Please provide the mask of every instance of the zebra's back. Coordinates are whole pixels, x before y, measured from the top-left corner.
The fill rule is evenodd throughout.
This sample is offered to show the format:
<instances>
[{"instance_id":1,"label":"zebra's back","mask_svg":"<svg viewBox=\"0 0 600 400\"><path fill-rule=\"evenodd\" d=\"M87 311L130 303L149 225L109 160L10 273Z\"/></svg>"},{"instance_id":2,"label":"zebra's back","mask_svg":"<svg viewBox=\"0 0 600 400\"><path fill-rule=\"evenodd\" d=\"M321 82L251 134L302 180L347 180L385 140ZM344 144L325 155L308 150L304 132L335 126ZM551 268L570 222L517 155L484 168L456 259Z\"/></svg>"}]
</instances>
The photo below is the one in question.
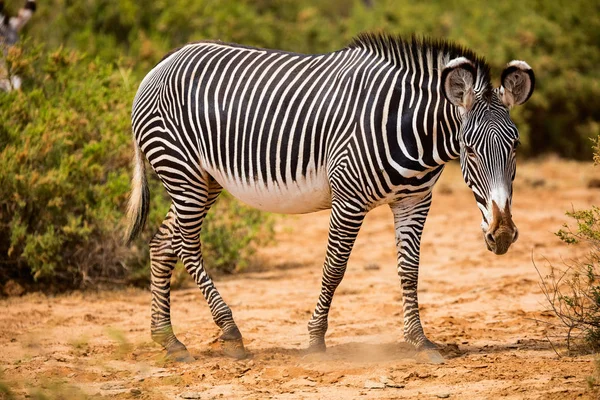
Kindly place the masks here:
<instances>
[{"instance_id":1,"label":"zebra's back","mask_svg":"<svg viewBox=\"0 0 600 400\"><path fill-rule=\"evenodd\" d=\"M134 129L143 130L144 125L138 118L150 119L152 114L162 126L152 135L136 132L136 137L144 151L154 167L153 159L160 159L161 152L185 144L188 153L180 162L189 164L189 158L198 157L197 173L206 172L237 198L260 209L285 213L303 213L328 208L332 205L327 165L336 159L327 150L333 147L327 140L335 131L337 140L351 135L354 121L351 116L359 102L351 71L359 58L352 54L332 53L321 55L305 55L208 42L202 42L185 46L167 57L149 73L140 86L133 108ZM152 140L156 145L144 145L144 140ZM336 143L335 147L339 152L341 143Z\"/></svg>"}]
</instances>

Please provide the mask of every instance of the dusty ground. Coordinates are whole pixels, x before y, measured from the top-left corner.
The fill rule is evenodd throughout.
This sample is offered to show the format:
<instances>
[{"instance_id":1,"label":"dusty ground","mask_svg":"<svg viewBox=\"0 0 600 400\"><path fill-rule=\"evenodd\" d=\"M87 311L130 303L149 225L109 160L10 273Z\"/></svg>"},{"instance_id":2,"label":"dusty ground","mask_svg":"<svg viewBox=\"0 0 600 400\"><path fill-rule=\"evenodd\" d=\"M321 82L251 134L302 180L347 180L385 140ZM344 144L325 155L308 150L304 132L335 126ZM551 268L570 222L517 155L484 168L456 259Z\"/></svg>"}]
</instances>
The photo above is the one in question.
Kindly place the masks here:
<instances>
[{"instance_id":1,"label":"dusty ground","mask_svg":"<svg viewBox=\"0 0 600 400\"><path fill-rule=\"evenodd\" d=\"M66 399L90 396L155 399L170 398L283 398L431 398L472 399L491 398L536 399L593 398L585 379L594 373L592 356L558 357L545 337L560 333L542 321L557 322L544 312L546 306L532 258L544 272L548 261L556 264L584 253L584 249L566 247L553 234L566 220L563 211L599 203L600 189L586 189L587 180L599 173L591 165L549 161L521 164L515 186L513 217L520 230L520 239L505 256L496 256L486 250L479 227L480 216L471 193L462 182L457 165L451 165L438 185L423 239L420 284L422 319L429 337L443 346L445 365L416 364L411 347L403 343L399 284L395 271L395 254L391 213L386 206L375 210L368 216L349 263L347 273L334 299L327 338L329 348L325 356L304 356L308 338L306 325L318 295L327 231L328 212L283 218L277 224L277 246L260 251L267 269L217 281L222 296L229 302L252 357L238 362L223 357L212 342L218 333L199 290L192 288L174 292L172 304L175 331L198 361L182 365L165 362L160 348L149 337L149 291L135 290L95 294L74 294L49 298L36 294L0 300L0 359L4 380L18 397L63 394Z\"/></svg>"}]
</instances>

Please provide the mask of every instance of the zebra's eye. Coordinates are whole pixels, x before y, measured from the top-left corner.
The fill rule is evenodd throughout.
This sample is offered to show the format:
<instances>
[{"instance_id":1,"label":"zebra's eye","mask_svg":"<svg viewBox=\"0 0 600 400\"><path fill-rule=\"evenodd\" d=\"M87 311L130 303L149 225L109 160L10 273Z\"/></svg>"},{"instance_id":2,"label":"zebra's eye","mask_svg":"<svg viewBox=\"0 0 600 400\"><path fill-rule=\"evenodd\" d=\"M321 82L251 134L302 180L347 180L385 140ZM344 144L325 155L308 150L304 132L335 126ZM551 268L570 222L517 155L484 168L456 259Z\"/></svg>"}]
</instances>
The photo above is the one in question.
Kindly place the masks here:
<instances>
[{"instance_id":1,"label":"zebra's eye","mask_svg":"<svg viewBox=\"0 0 600 400\"><path fill-rule=\"evenodd\" d=\"M516 151L516 149L520 146L521 142L518 140L516 140L513 144L513 150Z\"/></svg>"},{"instance_id":2,"label":"zebra's eye","mask_svg":"<svg viewBox=\"0 0 600 400\"><path fill-rule=\"evenodd\" d=\"M475 153L473 149L469 146L465 145L465 150L468 156L471 157L475 157Z\"/></svg>"}]
</instances>

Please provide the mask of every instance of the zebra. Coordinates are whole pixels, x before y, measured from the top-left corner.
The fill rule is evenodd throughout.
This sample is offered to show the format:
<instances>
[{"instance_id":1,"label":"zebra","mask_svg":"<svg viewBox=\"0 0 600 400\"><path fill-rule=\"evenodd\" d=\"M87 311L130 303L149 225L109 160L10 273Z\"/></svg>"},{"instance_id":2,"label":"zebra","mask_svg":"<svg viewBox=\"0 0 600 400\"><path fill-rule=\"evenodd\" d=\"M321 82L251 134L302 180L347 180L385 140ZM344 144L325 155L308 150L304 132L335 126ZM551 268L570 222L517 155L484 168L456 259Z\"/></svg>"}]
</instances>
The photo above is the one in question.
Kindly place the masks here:
<instances>
[{"instance_id":1,"label":"zebra","mask_svg":"<svg viewBox=\"0 0 600 400\"><path fill-rule=\"evenodd\" d=\"M531 67L524 61L510 61L502 73L500 87L492 88L489 65L472 51L448 41L367 33L357 36L347 47L327 54L308 55L213 41L190 43L166 55L142 80L132 105L132 123L135 155L126 239L130 243L142 230L150 207L144 155L173 200L166 217L150 243L152 308L151 337L166 349L168 357L181 361L193 360L185 345L174 336L170 318L170 277L178 257L195 280L209 306L213 319L223 334L218 339L225 355L241 358L246 355L241 334L230 310L204 268L200 239L203 220L223 188L238 199L259 209L281 213L307 213L331 208L327 247L318 302L308 324L310 352L324 352L329 311L335 290L343 278L349 256L366 213L376 207L388 203L393 214L397 249L397 270L403 295L404 339L416 348L416 357L424 362L439 363L444 361L435 344L426 337L420 320L417 293L421 233L432 201L432 189L448 161L459 158L465 183L471 188L482 215L481 227L487 248L495 254L504 254L519 235L511 215L512 192L519 135L508 110L525 102L533 92L535 80Z\"/></svg>"},{"instance_id":2,"label":"zebra","mask_svg":"<svg viewBox=\"0 0 600 400\"><path fill-rule=\"evenodd\" d=\"M3 58L0 64L0 89L6 91L18 90L21 86L22 81L19 76L9 74L8 68L4 59L8 53L8 49L17 43L19 39L19 32L27 23L31 18L36 9L36 4L35 0L26 0L25 4L18 12L17 16L10 17L4 13L4 1L0 0L0 49L2 52Z\"/></svg>"}]
</instances>

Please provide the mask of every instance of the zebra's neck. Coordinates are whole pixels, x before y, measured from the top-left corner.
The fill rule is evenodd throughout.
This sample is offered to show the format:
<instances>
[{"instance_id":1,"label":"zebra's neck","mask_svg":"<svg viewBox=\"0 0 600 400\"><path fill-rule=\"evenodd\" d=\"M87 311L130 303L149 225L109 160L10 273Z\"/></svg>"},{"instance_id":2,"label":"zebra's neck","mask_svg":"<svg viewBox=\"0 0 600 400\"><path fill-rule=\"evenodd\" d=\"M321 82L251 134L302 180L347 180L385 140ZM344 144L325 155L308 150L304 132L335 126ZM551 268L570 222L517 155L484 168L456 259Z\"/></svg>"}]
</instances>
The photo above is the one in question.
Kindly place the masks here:
<instances>
[{"instance_id":1,"label":"zebra's neck","mask_svg":"<svg viewBox=\"0 0 600 400\"><path fill-rule=\"evenodd\" d=\"M403 47L394 47L394 51L382 52L382 48L355 45L334 55L349 65L344 75L336 85L343 86L345 79L361 98L355 117L356 121L357 146L362 147L362 154L378 154L377 163L371 166L372 175L378 176L383 187L392 187L404 184L407 179L423 177L447 162L458 157L460 153L459 138L462 117L458 110L445 99L439 84L442 69L451 58L452 54L431 48L419 48L403 43ZM333 103L344 104L344 97L332 99Z\"/></svg>"}]
</instances>

